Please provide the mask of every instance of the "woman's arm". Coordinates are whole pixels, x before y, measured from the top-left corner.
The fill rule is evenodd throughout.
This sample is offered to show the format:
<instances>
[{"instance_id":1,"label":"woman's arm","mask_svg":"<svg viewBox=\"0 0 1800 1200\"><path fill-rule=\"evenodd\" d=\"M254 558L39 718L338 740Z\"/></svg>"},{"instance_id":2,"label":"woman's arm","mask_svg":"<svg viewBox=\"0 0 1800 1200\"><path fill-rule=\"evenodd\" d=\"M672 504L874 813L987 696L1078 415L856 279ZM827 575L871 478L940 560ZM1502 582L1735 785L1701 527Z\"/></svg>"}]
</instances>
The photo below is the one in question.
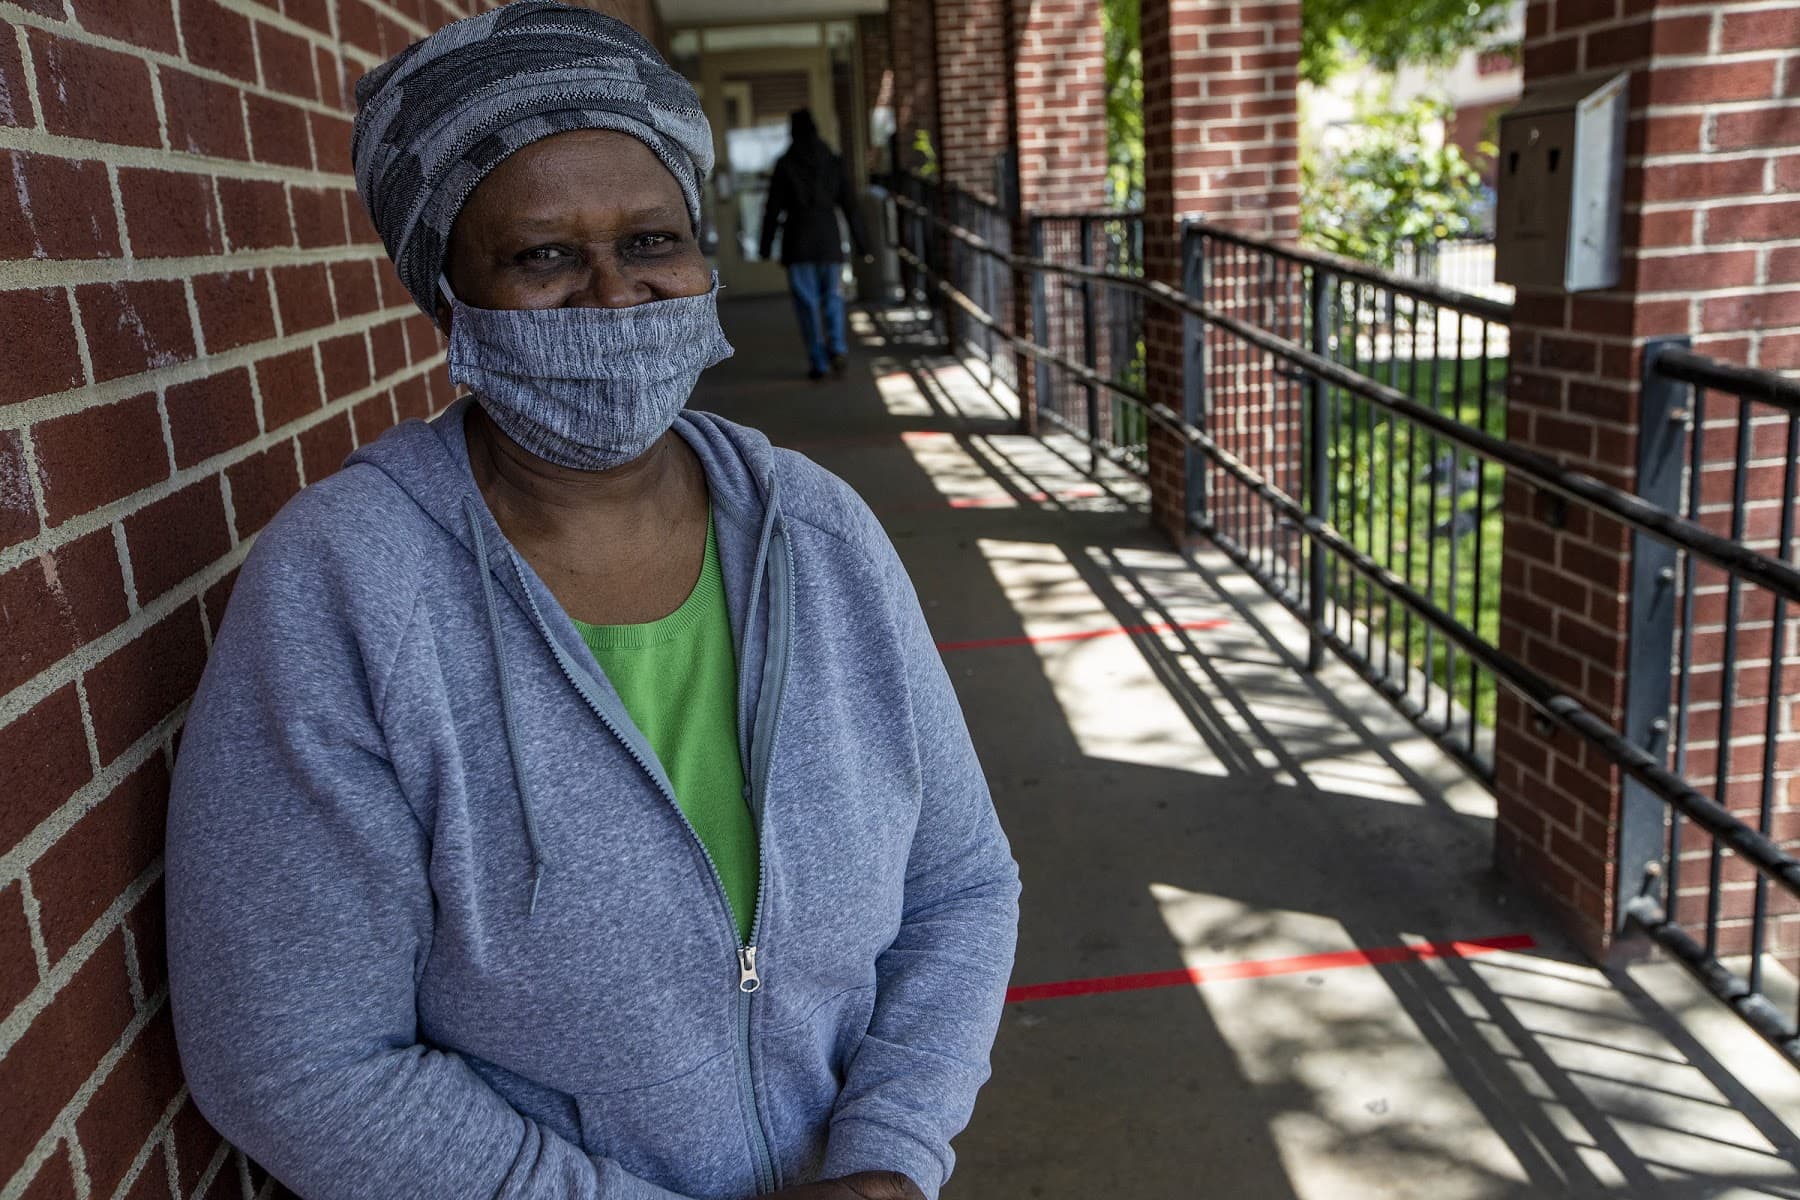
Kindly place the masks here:
<instances>
[{"instance_id":1,"label":"woman's arm","mask_svg":"<svg viewBox=\"0 0 1800 1200\"><path fill-rule=\"evenodd\" d=\"M377 678L402 642L410 601L397 581L392 611L358 619L348 594L336 594L309 538L272 526L247 564L184 733L171 804L166 865L172 1007L186 1079L203 1114L218 1130L300 1195L324 1200L474 1197L672 1200L672 1195L582 1151L514 1110L457 1055L419 1044L414 982L429 950L433 926L427 836L396 781L378 719ZM384 571L380 554L368 553L364 573Z\"/></svg>"},{"instance_id":2,"label":"woman's arm","mask_svg":"<svg viewBox=\"0 0 1800 1200\"><path fill-rule=\"evenodd\" d=\"M829 1178L869 1171L897 1171L916 1183L927 1197L935 1197L954 1162L949 1140L967 1124L978 1089L989 1076L989 1056L1012 966L1018 915L1018 875L954 692L904 570L884 535L876 533L893 616L905 647L924 795L908 863L900 933L877 962L878 992L868 1035L852 1061L834 1113L822 1175Z\"/></svg>"}]
</instances>

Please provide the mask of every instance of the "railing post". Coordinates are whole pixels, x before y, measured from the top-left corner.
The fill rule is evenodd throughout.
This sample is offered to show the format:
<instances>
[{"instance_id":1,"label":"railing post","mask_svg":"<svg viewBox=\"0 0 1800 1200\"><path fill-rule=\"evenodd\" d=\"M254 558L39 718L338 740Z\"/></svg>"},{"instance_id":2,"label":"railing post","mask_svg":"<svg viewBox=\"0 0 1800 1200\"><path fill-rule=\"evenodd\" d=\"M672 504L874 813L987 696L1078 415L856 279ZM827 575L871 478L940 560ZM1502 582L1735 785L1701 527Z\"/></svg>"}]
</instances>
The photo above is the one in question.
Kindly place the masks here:
<instances>
[{"instance_id":1,"label":"railing post","mask_svg":"<svg viewBox=\"0 0 1800 1200\"><path fill-rule=\"evenodd\" d=\"M1308 477L1307 514L1320 521L1328 521L1331 504L1329 386L1319 375L1307 376L1307 420L1304 434ZM1307 669L1315 673L1323 665L1327 606L1327 562L1325 549L1316 539L1307 538L1309 639ZM1330 272L1316 263L1310 268L1309 307L1310 312L1309 349L1321 357L1330 358L1333 296Z\"/></svg>"},{"instance_id":2,"label":"railing post","mask_svg":"<svg viewBox=\"0 0 1800 1200\"><path fill-rule=\"evenodd\" d=\"M1203 429L1207 427L1206 416L1209 361L1206 324L1192 313L1184 313L1182 323L1182 355L1183 418L1189 424ZM1207 463L1203 454L1184 441L1184 527L1190 527L1197 519L1203 526L1210 521L1206 503ZM1184 225L1181 236L1182 280L1184 294L1204 302L1206 291L1207 256L1204 230L1192 225Z\"/></svg>"},{"instance_id":3,"label":"railing post","mask_svg":"<svg viewBox=\"0 0 1800 1200\"><path fill-rule=\"evenodd\" d=\"M955 244L941 225L927 231L931 247L930 261L934 264L933 274L940 283L957 286L952 260ZM935 299L944 335L946 356L957 356L954 307L946 295L938 289ZM941 178L932 184L932 208L940 221L953 224L955 215L951 210L952 194Z\"/></svg>"},{"instance_id":4,"label":"railing post","mask_svg":"<svg viewBox=\"0 0 1800 1200\"><path fill-rule=\"evenodd\" d=\"M1047 298L1047 280L1043 271L1032 271L1030 289L1032 319L1031 340L1041 347L1051 346ZM1034 380L1033 411L1046 406L1051 395L1051 372L1049 363L1042 359L1033 359ZM1030 250L1031 257L1041 260L1045 258L1045 229L1043 217L1033 215L1029 220ZM1022 414L1027 420L1028 428L1035 429L1035 422L1030 420L1030 414Z\"/></svg>"},{"instance_id":5,"label":"railing post","mask_svg":"<svg viewBox=\"0 0 1800 1200\"><path fill-rule=\"evenodd\" d=\"M1639 533L1632 536L1630 605L1627 640L1623 734L1632 744L1663 760L1670 745L1671 677L1678 584L1676 551L1661 540ZM1679 511L1685 453L1685 428L1688 417L1688 385L1658 374L1655 363L1663 350L1690 345L1686 336L1650 340L1643 349L1636 494L1665 511ZM1626 905L1643 890L1657 885L1663 868L1666 804L1644 785L1626 775L1623 785L1618 829L1615 910L1618 932L1624 932ZM1676 898L1670 894L1661 901L1673 918Z\"/></svg>"},{"instance_id":6,"label":"railing post","mask_svg":"<svg viewBox=\"0 0 1800 1200\"><path fill-rule=\"evenodd\" d=\"M1091 371L1097 368L1096 338L1093 284L1084 278L1081 282L1083 364ZM1090 472L1097 474L1100 468L1101 457L1100 448L1099 398L1098 389L1090 382L1084 385L1086 406L1086 421L1090 447ZM1093 226L1091 217L1084 215L1079 220L1080 262L1083 267L1091 267L1093 262L1091 239Z\"/></svg>"}]
</instances>

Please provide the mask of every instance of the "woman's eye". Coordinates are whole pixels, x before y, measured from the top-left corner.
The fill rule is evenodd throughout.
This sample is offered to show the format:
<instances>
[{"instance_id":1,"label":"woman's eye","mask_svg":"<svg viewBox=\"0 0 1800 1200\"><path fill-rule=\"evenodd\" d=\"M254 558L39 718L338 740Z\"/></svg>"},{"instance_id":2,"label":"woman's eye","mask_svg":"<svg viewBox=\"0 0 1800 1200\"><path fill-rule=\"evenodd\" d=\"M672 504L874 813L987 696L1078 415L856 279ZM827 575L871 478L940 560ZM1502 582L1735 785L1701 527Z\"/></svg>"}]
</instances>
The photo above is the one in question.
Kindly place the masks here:
<instances>
[{"instance_id":1,"label":"woman's eye","mask_svg":"<svg viewBox=\"0 0 1800 1200\"><path fill-rule=\"evenodd\" d=\"M519 255L519 261L535 263L549 262L568 257L568 253L564 248L556 246L539 246L530 248Z\"/></svg>"},{"instance_id":2,"label":"woman's eye","mask_svg":"<svg viewBox=\"0 0 1800 1200\"><path fill-rule=\"evenodd\" d=\"M661 249L671 244L676 240L673 235L662 233L640 235L635 241L636 249L652 251Z\"/></svg>"}]
</instances>

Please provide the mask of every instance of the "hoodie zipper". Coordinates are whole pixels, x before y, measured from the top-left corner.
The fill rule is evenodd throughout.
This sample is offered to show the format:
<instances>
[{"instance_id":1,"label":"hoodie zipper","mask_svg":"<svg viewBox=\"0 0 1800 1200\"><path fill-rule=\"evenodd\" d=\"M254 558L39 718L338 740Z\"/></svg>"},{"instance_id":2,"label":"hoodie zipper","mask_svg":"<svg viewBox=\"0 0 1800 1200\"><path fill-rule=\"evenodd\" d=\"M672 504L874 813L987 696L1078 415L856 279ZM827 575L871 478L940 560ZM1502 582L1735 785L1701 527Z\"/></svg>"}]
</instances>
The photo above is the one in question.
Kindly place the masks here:
<instances>
[{"instance_id":1,"label":"hoodie zipper","mask_svg":"<svg viewBox=\"0 0 1800 1200\"><path fill-rule=\"evenodd\" d=\"M741 1098L748 1122L755 1135L759 1192L776 1191L779 1180L756 1100L751 1045L751 1010L754 995L762 989L757 960L768 877L763 821L769 770L783 702L789 658L792 621L791 553L784 532L777 526L771 530L769 607L770 621L765 661L772 665L769 694L759 696L757 717L751 738L750 806L758 847L758 886L748 944L740 950L738 1066ZM746 629L754 618L753 612L746 617Z\"/></svg>"},{"instance_id":2,"label":"hoodie zipper","mask_svg":"<svg viewBox=\"0 0 1800 1200\"><path fill-rule=\"evenodd\" d=\"M769 1142L755 1098L750 1029L752 998L762 989L758 946L766 894L767 865L762 828L762 814L771 750L786 680L792 611L791 560L784 535L772 529L771 541L780 541L781 555L771 555L770 568L778 583L769 590L771 622L766 659L774 664L773 696L760 699L756 732L768 730L761 742L752 734L751 815L758 848L758 885L748 942L738 944L736 921L717 863L669 788L584 686L565 650L551 634L515 556L514 570L539 633L550 646L561 673L670 805L706 863L736 951L737 981L737 1070L742 1111L751 1131L759 1193L776 1191L778 1179Z\"/></svg>"}]
</instances>

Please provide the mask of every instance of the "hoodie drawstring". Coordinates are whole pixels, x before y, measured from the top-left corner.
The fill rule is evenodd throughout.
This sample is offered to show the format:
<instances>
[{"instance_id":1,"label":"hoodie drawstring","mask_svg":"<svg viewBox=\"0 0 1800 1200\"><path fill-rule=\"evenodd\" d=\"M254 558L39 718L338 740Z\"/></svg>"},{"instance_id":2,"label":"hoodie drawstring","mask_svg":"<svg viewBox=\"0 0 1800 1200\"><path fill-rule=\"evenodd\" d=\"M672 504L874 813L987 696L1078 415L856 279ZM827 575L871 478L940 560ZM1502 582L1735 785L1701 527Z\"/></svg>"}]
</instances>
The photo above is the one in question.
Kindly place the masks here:
<instances>
[{"instance_id":1,"label":"hoodie drawstring","mask_svg":"<svg viewBox=\"0 0 1800 1200\"><path fill-rule=\"evenodd\" d=\"M779 509L775 473L771 470L766 478L764 518L754 559L748 603L743 621L744 637L748 639L761 597L768 556ZM751 799L750 738L748 727L740 728L740 754L745 778L744 799ZM750 712L748 697L750 683L747 672L739 671L739 713ZM740 665L745 657L740 651L739 659Z\"/></svg>"},{"instance_id":2,"label":"hoodie drawstring","mask_svg":"<svg viewBox=\"0 0 1800 1200\"><path fill-rule=\"evenodd\" d=\"M528 915L534 915L547 862L540 839L529 781L520 753L511 676L500 620L482 516L473 497L464 495L464 506L471 528L478 568L481 574L487 616L494 650L504 731L512 769L519 796L525 832L531 856L532 874Z\"/></svg>"}]
</instances>

